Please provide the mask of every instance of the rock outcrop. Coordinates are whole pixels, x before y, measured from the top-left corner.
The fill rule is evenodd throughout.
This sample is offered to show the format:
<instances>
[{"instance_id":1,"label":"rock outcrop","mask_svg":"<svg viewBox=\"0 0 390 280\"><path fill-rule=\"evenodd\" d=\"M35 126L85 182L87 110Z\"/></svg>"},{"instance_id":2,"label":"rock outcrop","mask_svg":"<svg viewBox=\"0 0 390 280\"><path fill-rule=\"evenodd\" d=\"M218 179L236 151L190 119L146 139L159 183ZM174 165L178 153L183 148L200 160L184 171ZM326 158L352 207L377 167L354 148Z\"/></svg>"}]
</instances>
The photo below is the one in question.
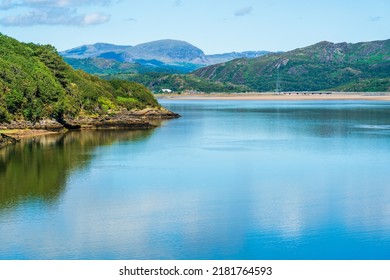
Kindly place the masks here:
<instances>
[{"instance_id":1,"label":"rock outcrop","mask_svg":"<svg viewBox=\"0 0 390 280\"><path fill-rule=\"evenodd\" d=\"M63 132L68 130L87 129L131 129L135 130L144 129L149 129L157 127L159 124L158 120L163 120L177 118L181 116L164 108L160 107L161 108L147 108L140 110L123 111L114 115L110 115L91 117L87 117L72 119L64 119L57 120L51 119L47 119L34 123L27 121L13 121L9 123L0 123L0 129L13 130L11 129L22 130L21 135L26 136L32 136L38 134L42 134L38 132L50 133L51 132ZM2 134L1 133L0 142L0 148L10 144L16 143L18 139ZM30 133L23 133L25 132L32 132Z\"/></svg>"}]
</instances>

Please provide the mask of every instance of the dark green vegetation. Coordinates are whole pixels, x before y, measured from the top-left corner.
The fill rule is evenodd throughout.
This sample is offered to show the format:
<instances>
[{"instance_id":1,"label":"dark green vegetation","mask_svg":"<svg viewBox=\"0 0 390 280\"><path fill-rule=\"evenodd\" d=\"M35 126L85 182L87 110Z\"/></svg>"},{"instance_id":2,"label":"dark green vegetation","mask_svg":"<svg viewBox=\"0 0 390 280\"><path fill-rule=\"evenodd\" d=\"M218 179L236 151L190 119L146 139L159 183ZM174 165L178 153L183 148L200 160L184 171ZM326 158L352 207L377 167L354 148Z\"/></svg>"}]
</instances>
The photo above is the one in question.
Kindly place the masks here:
<instances>
[{"instance_id":1,"label":"dark green vegetation","mask_svg":"<svg viewBox=\"0 0 390 280\"><path fill-rule=\"evenodd\" d=\"M323 42L304 48L298 49L284 53L270 54L252 59L239 59L229 62L210 66L197 70L193 74L208 81L219 82L227 82L239 85L244 85L256 91L272 91L276 90L287 91L325 90L332 89L348 91L390 91L390 40L354 44L342 43L336 44L328 42Z\"/></svg>"},{"instance_id":2,"label":"dark green vegetation","mask_svg":"<svg viewBox=\"0 0 390 280\"><path fill-rule=\"evenodd\" d=\"M46 118L64 119L105 114L114 114L124 109L141 108L159 106L150 91L141 85L121 80L106 81L81 71L75 71L68 65L52 46L21 43L0 33L0 123L15 120L29 120L34 122Z\"/></svg>"},{"instance_id":3,"label":"dark green vegetation","mask_svg":"<svg viewBox=\"0 0 390 280\"><path fill-rule=\"evenodd\" d=\"M172 73L188 73L197 69L205 65L198 65L190 63L180 62L182 63L169 64L161 62L157 60L137 60L134 62L120 62L116 60L112 59L102 58L85 58L81 59L64 57L64 60L76 70L82 70L88 73L96 75L102 75L124 73Z\"/></svg>"},{"instance_id":4,"label":"dark green vegetation","mask_svg":"<svg viewBox=\"0 0 390 280\"><path fill-rule=\"evenodd\" d=\"M250 91L250 88L244 85L237 85L227 82L215 82L200 78L194 75L188 74L178 74L156 73L146 73L144 74L127 74L107 75L103 77L107 79L111 79L113 78L137 82L142 84L156 92L160 92L164 89L170 89L177 93L181 93L185 91L189 91L194 93L199 92L241 92Z\"/></svg>"}]
</instances>

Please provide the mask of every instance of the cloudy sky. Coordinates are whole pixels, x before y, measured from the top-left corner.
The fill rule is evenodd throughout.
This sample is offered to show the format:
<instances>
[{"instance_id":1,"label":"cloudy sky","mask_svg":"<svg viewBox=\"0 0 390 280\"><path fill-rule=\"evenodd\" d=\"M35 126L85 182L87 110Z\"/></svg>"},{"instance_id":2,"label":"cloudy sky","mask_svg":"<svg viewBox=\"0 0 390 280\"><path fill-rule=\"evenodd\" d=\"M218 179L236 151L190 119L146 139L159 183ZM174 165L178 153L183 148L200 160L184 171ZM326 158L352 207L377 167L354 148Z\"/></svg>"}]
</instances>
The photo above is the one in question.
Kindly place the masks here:
<instances>
[{"instance_id":1,"label":"cloudy sky","mask_svg":"<svg viewBox=\"0 0 390 280\"><path fill-rule=\"evenodd\" d=\"M355 42L390 39L390 0L0 0L0 32L22 41L54 45L59 51L85 44L103 42L126 45L134 45L160 39L176 39L186 41L200 48L207 54L235 51L256 50L284 51L306 46L324 40L335 42Z\"/></svg>"}]
</instances>

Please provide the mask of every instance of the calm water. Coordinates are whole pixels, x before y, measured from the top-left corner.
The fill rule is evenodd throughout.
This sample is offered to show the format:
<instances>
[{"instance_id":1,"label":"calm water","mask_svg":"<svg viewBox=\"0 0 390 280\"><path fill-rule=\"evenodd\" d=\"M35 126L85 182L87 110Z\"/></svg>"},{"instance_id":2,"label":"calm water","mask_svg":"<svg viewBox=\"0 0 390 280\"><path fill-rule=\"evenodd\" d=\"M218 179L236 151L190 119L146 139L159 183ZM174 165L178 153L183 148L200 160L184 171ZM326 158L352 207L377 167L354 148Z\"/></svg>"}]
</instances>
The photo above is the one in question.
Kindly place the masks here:
<instances>
[{"instance_id":1,"label":"calm water","mask_svg":"<svg viewBox=\"0 0 390 280\"><path fill-rule=\"evenodd\" d=\"M227 101L162 101L165 106L181 114L182 118L165 122L159 128L148 131L107 131L79 132L40 138L0 150L0 259L390 259L390 102L340 101L315 102Z\"/></svg>"}]
</instances>

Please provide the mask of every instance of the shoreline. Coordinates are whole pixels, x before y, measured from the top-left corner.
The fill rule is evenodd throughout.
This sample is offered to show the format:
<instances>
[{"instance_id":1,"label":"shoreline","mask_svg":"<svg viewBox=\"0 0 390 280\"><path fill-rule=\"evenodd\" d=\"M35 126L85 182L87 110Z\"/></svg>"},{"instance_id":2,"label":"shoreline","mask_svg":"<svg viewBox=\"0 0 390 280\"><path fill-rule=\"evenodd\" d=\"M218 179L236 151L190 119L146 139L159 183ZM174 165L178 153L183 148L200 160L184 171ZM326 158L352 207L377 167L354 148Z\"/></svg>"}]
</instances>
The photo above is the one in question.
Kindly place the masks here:
<instances>
[{"instance_id":1,"label":"shoreline","mask_svg":"<svg viewBox=\"0 0 390 280\"><path fill-rule=\"evenodd\" d=\"M283 100L320 100L318 101L327 100L357 100L380 101L390 101L390 92L376 93L322 93L314 92L316 93L308 92L290 92L277 94L268 92L269 93L234 93L228 94L224 93L196 94L157 94L154 96L158 99L181 100L262 100L266 101L268 100L272 101Z\"/></svg>"},{"instance_id":2,"label":"shoreline","mask_svg":"<svg viewBox=\"0 0 390 280\"><path fill-rule=\"evenodd\" d=\"M22 139L26 139L41 136L65 133L68 131L87 130L113 130L118 129L139 130L156 128L158 125L158 121L179 118L180 115L163 108L147 108L139 110L135 110L119 113L113 116L109 116L89 117L80 119L66 120L58 121L50 119L44 119L39 122L34 124L30 122L24 121L20 122L14 121L10 123L0 123L0 148L4 147L10 144L14 144L18 142Z\"/></svg>"}]
</instances>

